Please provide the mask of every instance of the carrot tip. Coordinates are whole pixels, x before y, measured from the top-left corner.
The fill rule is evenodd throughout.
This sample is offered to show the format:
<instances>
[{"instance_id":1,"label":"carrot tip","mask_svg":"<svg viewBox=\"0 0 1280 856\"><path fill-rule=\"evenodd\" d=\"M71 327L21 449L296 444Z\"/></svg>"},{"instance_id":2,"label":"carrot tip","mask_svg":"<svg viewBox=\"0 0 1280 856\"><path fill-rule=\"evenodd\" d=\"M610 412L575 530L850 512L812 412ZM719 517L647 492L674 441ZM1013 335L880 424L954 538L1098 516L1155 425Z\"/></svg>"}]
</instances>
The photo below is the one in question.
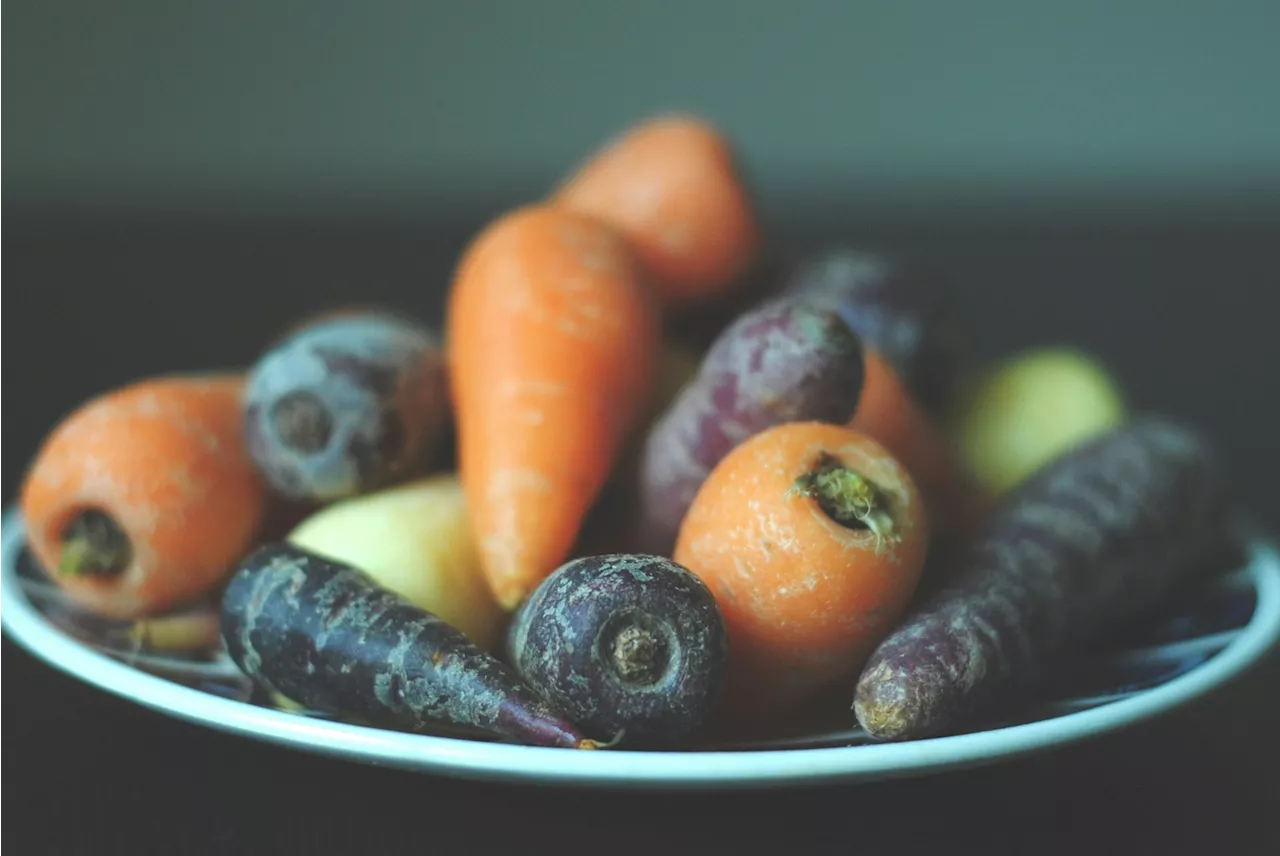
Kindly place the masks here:
<instances>
[{"instance_id":1,"label":"carrot tip","mask_svg":"<svg viewBox=\"0 0 1280 856\"><path fill-rule=\"evenodd\" d=\"M602 742L587 738L580 739L574 748L586 750L595 750L608 749L618 746L625 736L625 729L619 731L611 740Z\"/></svg>"}]
</instances>

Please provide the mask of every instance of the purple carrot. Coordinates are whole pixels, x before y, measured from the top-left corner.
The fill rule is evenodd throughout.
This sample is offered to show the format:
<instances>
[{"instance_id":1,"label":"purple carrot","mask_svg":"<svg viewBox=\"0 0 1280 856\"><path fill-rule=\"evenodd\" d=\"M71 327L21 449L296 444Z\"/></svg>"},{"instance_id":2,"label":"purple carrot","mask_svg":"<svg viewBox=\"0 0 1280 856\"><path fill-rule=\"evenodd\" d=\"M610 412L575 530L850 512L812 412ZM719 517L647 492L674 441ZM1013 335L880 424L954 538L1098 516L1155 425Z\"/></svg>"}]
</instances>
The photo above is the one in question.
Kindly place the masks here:
<instances>
[{"instance_id":1,"label":"purple carrot","mask_svg":"<svg viewBox=\"0 0 1280 856\"><path fill-rule=\"evenodd\" d=\"M288 544L268 544L250 555L230 582L222 603L222 635L234 663L260 685L304 706L395 727L419 728L434 722L471 727L527 744L586 749L598 747L524 684L508 667L470 642L460 631L380 586L362 571L321 558Z\"/></svg>"},{"instance_id":2,"label":"purple carrot","mask_svg":"<svg viewBox=\"0 0 1280 856\"><path fill-rule=\"evenodd\" d=\"M720 697L727 666L728 647L725 625L712 593L695 574L668 559L644 555L619 554L581 558L567 563L549 576L515 613L508 635L508 656L527 683L584 727L628 746L671 746L695 731L709 715Z\"/></svg>"},{"instance_id":3,"label":"purple carrot","mask_svg":"<svg viewBox=\"0 0 1280 856\"><path fill-rule=\"evenodd\" d=\"M933 415L946 415L952 403L964 366L965 351L958 328L944 302L943 288L918 271L889 262L885 258L848 249L833 249L799 266L786 281L785 292L821 300L834 307L868 347L873 348L893 367L920 404Z\"/></svg>"},{"instance_id":4,"label":"purple carrot","mask_svg":"<svg viewBox=\"0 0 1280 856\"><path fill-rule=\"evenodd\" d=\"M761 430L786 422L806 420L844 423L854 414L862 389L864 367L860 340L833 308L818 305L805 295L776 298L741 316L720 335L710 349L696 378L686 386L666 413L656 421L647 438L640 465L640 542L643 552L669 556L681 522L699 487L716 464L735 446Z\"/></svg>"},{"instance_id":5,"label":"purple carrot","mask_svg":"<svg viewBox=\"0 0 1280 856\"><path fill-rule=\"evenodd\" d=\"M307 501L330 501L366 492L406 479L420 471L442 443L450 422L444 358L438 337L432 329L382 313L363 313L319 320L296 331L261 357L249 374L245 406L245 434L250 456L272 488L283 496Z\"/></svg>"},{"instance_id":6,"label":"purple carrot","mask_svg":"<svg viewBox=\"0 0 1280 856\"><path fill-rule=\"evenodd\" d=\"M1148 417L1113 430L1052 463L1004 498L957 567L955 576L882 642L866 664L855 690L854 709L859 722L872 737L883 740L913 739L954 731L1010 694L1044 678L1058 662L1124 621L1151 608L1220 551L1226 539L1227 483L1215 455L1198 435L1170 422Z\"/></svg>"}]
</instances>

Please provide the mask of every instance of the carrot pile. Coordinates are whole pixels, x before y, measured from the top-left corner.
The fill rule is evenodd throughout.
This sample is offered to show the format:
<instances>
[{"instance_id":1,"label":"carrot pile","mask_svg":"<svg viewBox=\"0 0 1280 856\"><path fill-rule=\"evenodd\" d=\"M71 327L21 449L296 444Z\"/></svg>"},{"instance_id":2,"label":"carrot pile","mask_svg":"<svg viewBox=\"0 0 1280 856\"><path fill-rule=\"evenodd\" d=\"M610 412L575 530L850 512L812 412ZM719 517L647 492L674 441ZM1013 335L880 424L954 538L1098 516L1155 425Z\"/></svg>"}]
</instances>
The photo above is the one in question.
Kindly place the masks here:
<instances>
[{"instance_id":1,"label":"carrot pile","mask_svg":"<svg viewBox=\"0 0 1280 856\"><path fill-rule=\"evenodd\" d=\"M83 404L52 430L26 475L20 501L31 550L53 583L83 610L136 623L134 638L177 647L210 637L207 611L239 568L268 579L279 567L245 567L246 556L288 556L297 575L318 566L393 615L444 617L487 651L467 649L468 663L499 655L503 623L532 601L566 605L537 617L539 641L525 635L506 641L527 668L555 668L534 643L564 645L583 678L525 674L531 685L555 686L568 707L601 713L595 698L573 698L603 675L556 622L573 613L636 675L659 675L663 649L651 622L680 624L667 605L714 597L715 625L679 638L727 638L727 653L684 658L704 696L725 683L712 717L723 724L769 725L843 680L851 687L875 650L905 620L933 572L927 563L938 541L964 546L983 530L995 497L1081 441L1122 423L1117 394L1059 359L1054 377L1100 404L1037 448L1034 431L1019 433L1018 462L1004 462L1000 415L941 413L936 403L961 386L938 361L925 304L911 304L873 264L860 269L838 253L818 267L823 288L774 287L755 301L763 236L753 197L726 136L702 117L670 114L639 123L593 154L545 195L495 216L461 251L448 292L443 331L386 309L352 306L313 313L264 346L260 363L244 375L159 377L138 381ZM620 642L589 598L631 599L650 572L678 589L639 596L656 617L636 619ZM739 300L747 307L702 349L671 336L672 322ZM981 407L1043 411L1032 368L985 390ZM354 677L335 695L279 662L252 666L284 678L310 699L357 699L361 690ZM367 665L370 652L342 652L311 638L309 650ZM637 722L652 714L643 691L625 698ZM526 699L526 691L501 682L485 691ZM617 569L636 569L623 588L608 588ZM605 594L563 589L580 576ZM452 437L457 465L435 442ZM557 573L586 554L599 561ZM979 480L966 449L982 454ZM279 621L301 606L280 602ZM257 605L238 603L242 624ZM576 743L607 745L606 733Z\"/></svg>"}]
</instances>

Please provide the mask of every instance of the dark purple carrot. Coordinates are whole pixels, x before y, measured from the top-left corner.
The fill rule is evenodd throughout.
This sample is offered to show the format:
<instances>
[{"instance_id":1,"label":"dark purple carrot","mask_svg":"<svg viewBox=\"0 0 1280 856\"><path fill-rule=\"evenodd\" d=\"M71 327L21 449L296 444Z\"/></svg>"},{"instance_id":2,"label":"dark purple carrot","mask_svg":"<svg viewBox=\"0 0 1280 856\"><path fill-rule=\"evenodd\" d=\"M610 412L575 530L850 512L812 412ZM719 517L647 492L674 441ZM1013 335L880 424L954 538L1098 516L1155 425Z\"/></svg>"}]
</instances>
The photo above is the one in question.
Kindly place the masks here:
<instances>
[{"instance_id":1,"label":"dark purple carrot","mask_svg":"<svg viewBox=\"0 0 1280 856\"><path fill-rule=\"evenodd\" d=\"M306 707L396 727L420 728L436 722L471 727L527 744L575 748L597 748L517 678L509 668L474 645L458 630L378 585L365 572L318 557L289 544L264 545L245 559L223 596L221 634L236 665L264 688Z\"/></svg>"},{"instance_id":2,"label":"dark purple carrot","mask_svg":"<svg viewBox=\"0 0 1280 856\"><path fill-rule=\"evenodd\" d=\"M853 415L861 395L864 369L861 341L833 309L816 306L804 296L774 299L741 316L720 335L706 356L697 376L686 386L666 413L655 422L646 440L640 466L640 543L645 552L669 556L682 520L697 491L715 465L739 443L771 426L794 421L819 421L844 424Z\"/></svg>"},{"instance_id":3,"label":"dark purple carrot","mask_svg":"<svg viewBox=\"0 0 1280 856\"><path fill-rule=\"evenodd\" d=\"M821 300L834 307L866 344L884 357L926 411L937 417L949 414L959 380L964 370L964 349L957 326L942 296L921 271L896 264L882 257L845 248L826 251L798 267L787 280L785 292Z\"/></svg>"},{"instance_id":4,"label":"dark purple carrot","mask_svg":"<svg viewBox=\"0 0 1280 856\"><path fill-rule=\"evenodd\" d=\"M1129 619L1148 611L1214 556L1226 540L1227 493L1225 476L1213 451L1192 431L1160 418L1146 417L1116 429L1062 457L1004 497L965 554L947 586L931 597L878 646L863 670L855 691L854 710L860 723L874 739L915 739L954 731L1001 700L1043 679L1058 662Z\"/></svg>"},{"instance_id":5,"label":"dark purple carrot","mask_svg":"<svg viewBox=\"0 0 1280 856\"><path fill-rule=\"evenodd\" d=\"M699 727L718 701L726 672L728 651L725 624L710 589L691 572L667 559L653 556L620 554L582 558L567 563L545 580L515 614L508 637L508 656L526 682L586 729L630 746L674 745Z\"/></svg>"}]
</instances>

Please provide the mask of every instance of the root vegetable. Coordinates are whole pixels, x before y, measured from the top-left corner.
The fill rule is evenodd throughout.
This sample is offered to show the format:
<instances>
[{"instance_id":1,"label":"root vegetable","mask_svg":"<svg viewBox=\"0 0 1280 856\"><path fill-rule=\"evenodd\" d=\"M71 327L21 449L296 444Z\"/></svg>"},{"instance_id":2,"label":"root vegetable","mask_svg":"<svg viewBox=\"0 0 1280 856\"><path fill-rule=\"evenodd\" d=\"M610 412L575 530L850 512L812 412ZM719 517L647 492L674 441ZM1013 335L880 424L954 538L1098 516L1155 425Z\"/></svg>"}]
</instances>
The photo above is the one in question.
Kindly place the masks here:
<instances>
[{"instance_id":1,"label":"root vegetable","mask_svg":"<svg viewBox=\"0 0 1280 856\"><path fill-rule=\"evenodd\" d=\"M880 444L843 426L807 422L786 424L763 431L737 447L720 462L700 490L683 523L673 558L708 584L725 618L730 638L730 666L725 705L729 718L769 717L843 675L854 673L907 607L918 583L930 536L922 502L908 473Z\"/></svg>"},{"instance_id":2,"label":"root vegetable","mask_svg":"<svg viewBox=\"0 0 1280 856\"><path fill-rule=\"evenodd\" d=\"M1119 425L1126 417L1125 403L1119 387L1097 360L1076 349L1052 348L1026 352L999 365L979 380L958 417L958 445L969 468L993 493L1003 493L1020 483L1041 467L1072 448Z\"/></svg>"},{"instance_id":3,"label":"root vegetable","mask_svg":"<svg viewBox=\"0 0 1280 856\"><path fill-rule=\"evenodd\" d=\"M460 473L487 580L500 603L510 611L569 555L586 515L613 470L628 433L641 418L650 394L660 345L657 315L632 252L617 232L589 218L554 208L534 206L503 215L476 238L459 263L448 305L449 355L459 443Z\"/></svg>"},{"instance_id":4,"label":"root vegetable","mask_svg":"<svg viewBox=\"0 0 1280 856\"><path fill-rule=\"evenodd\" d=\"M737 283L755 259L760 231L749 195L737 171L732 150L722 134L707 121L690 115L667 115L650 119L632 128L591 157L552 197L554 204L601 220L623 232L654 277L653 282L664 304L673 307L705 302L721 296Z\"/></svg>"},{"instance_id":5,"label":"root vegetable","mask_svg":"<svg viewBox=\"0 0 1280 856\"><path fill-rule=\"evenodd\" d=\"M535 745L580 748L597 747L524 685L508 667L467 640L458 630L374 582L367 574L284 543L263 546L246 558L223 595L221 628L224 641L235 664L264 688L307 708L359 718L377 724L414 728L440 723L479 728L493 735Z\"/></svg>"},{"instance_id":6,"label":"root vegetable","mask_svg":"<svg viewBox=\"0 0 1280 856\"><path fill-rule=\"evenodd\" d=\"M642 454L640 476L640 543L647 553L668 554L674 545L681 522L700 486L720 460L740 443L764 429L786 422L810 420L844 423L853 415L862 393L863 357L860 341L833 310L816 308L801 298L773 300L743 315L722 333L708 353L695 379L686 385L668 411L652 426Z\"/></svg>"},{"instance_id":7,"label":"root vegetable","mask_svg":"<svg viewBox=\"0 0 1280 856\"><path fill-rule=\"evenodd\" d=\"M210 593L234 570L236 560L249 549L265 517L266 491L247 454L242 427L242 376L220 375L151 378L97 397L73 412L50 433L28 472L22 489L21 508L29 530L29 547L55 583L80 605L105 616L125 619L155 614Z\"/></svg>"},{"instance_id":8,"label":"root vegetable","mask_svg":"<svg viewBox=\"0 0 1280 856\"><path fill-rule=\"evenodd\" d=\"M253 459L273 488L286 497L312 501L332 501L383 487L417 473L443 437L450 417L443 354L433 332L382 313L340 313L300 329L261 358L250 374L244 427Z\"/></svg>"},{"instance_id":9,"label":"root vegetable","mask_svg":"<svg viewBox=\"0 0 1280 856\"><path fill-rule=\"evenodd\" d=\"M667 746L677 743L701 725L719 699L728 658L724 623L711 592L695 575L667 559L642 555L608 555L583 558L566 564L545 580L515 615L509 634L509 656L526 682L591 733L618 738L626 746Z\"/></svg>"},{"instance_id":10,"label":"root vegetable","mask_svg":"<svg viewBox=\"0 0 1280 856\"><path fill-rule=\"evenodd\" d=\"M1127 618L1151 607L1216 553L1225 539L1226 492L1224 475L1213 453L1195 433L1164 419L1147 417L1107 433L1057 460L1005 497L986 523L945 587L914 611L874 652L857 683L854 706L859 723L874 737L883 740L913 739L954 731L996 703L1042 678L1052 666Z\"/></svg>"}]
</instances>

